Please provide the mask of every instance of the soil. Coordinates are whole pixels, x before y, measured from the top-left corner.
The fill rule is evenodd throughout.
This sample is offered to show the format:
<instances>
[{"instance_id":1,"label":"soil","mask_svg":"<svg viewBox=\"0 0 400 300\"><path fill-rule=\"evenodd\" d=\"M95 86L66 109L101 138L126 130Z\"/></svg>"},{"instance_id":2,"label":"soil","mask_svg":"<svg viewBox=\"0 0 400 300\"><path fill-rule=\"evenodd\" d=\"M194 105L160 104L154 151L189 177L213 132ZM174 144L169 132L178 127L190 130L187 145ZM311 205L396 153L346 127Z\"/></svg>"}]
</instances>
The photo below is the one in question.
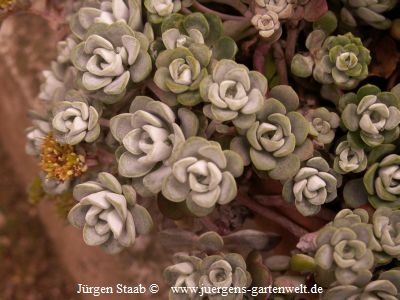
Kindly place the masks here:
<instances>
[{"instance_id":1,"label":"soil","mask_svg":"<svg viewBox=\"0 0 400 300\"><path fill-rule=\"evenodd\" d=\"M39 219L37 208L28 202L24 187L20 185L9 159L2 148L0 148L0 160L2 165L0 169L0 290L0 299L5 300L30 300L61 299L65 300L80 299L72 290L74 283L72 279L60 265L59 260L46 233L45 229Z\"/></svg>"}]
</instances>

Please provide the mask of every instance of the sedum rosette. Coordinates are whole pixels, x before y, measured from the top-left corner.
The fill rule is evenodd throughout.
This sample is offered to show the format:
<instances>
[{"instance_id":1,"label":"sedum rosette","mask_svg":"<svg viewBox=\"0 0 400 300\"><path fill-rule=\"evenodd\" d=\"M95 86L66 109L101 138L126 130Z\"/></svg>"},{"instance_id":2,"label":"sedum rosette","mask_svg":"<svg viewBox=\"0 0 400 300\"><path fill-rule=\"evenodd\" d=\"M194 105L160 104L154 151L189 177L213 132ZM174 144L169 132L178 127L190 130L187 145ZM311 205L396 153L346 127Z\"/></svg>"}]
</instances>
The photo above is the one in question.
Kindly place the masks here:
<instances>
[{"instance_id":1,"label":"sedum rosette","mask_svg":"<svg viewBox=\"0 0 400 300\"><path fill-rule=\"evenodd\" d=\"M216 287L227 288L231 287L234 288L246 288L250 286L252 280L249 271L248 273L246 263L241 255L235 253L222 254L218 255L212 255L204 258L201 265L201 272L202 274L199 280L200 286L209 287L208 291L212 292L207 295L209 299L218 299L239 300L243 299L243 294L235 293L229 293L223 296L219 293L214 291Z\"/></svg>"},{"instance_id":2,"label":"sedum rosette","mask_svg":"<svg viewBox=\"0 0 400 300\"><path fill-rule=\"evenodd\" d=\"M255 11L260 14L262 15L266 13L267 12L272 12L276 13L280 20L281 19L290 19L293 15L298 1L296 0L255 0Z\"/></svg>"},{"instance_id":3,"label":"sedum rosette","mask_svg":"<svg viewBox=\"0 0 400 300\"><path fill-rule=\"evenodd\" d=\"M190 7L192 0L145 0L144 5L147 11L148 20L152 23L159 24L167 17L174 13L178 12L184 7Z\"/></svg>"},{"instance_id":4,"label":"sedum rosette","mask_svg":"<svg viewBox=\"0 0 400 300\"><path fill-rule=\"evenodd\" d=\"M334 220L319 231L315 241L317 249L314 258L319 268L317 271L317 282L325 286L329 286L331 282L336 281L340 284L354 285L363 284L371 279L372 275L371 271L375 264L374 257L374 251L381 251L381 247L379 243L375 238L373 232L372 225L368 223L369 217L367 212L362 209L357 209L353 211L348 209L344 209L337 214ZM330 280L326 279L332 277Z\"/></svg>"},{"instance_id":5,"label":"sedum rosette","mask_svg":"<svg viewBox=\"0 0 400 300\"><path fill-rule=\"evenodd\" d=\"M323 299L326 300L340 300L344 299L359 300L369 299L380 300L395 300L400 299L400 270L396 269L391 270L382 272L376 280L370 282L365 285L341 285L334 287L330 289L324 294Z\"/></svg>"},{"instance_id":6,"label":"sedum rosette","mask_svg":"<svg viewBox=\"0 0 400 300\"><path fill-rule=\"evenodd\" d=\"M67 94L65 101L58 102L53 106L52 113L53 117L52 120L52 124L55 140L60 143L72 145L75 145L83 141L90 143L94 142L100 135L99 112L101 115L101 108L93 106L89 104L87 99L77 91L72 91Z\"/></svg>"},{"instance_id":7,"label":"sedum rosette","mask_svg":"<svg viewBox=\"0 0 400 300\"><path fill-rule=\"evenodd\" d=\"M51 125L46 118L36 113L32 113L31 117L31 121L32 125L26 129L26 137L27 141L25 147L25 152L29 155L35 156L39 156L41 152L43 143L45 139L49 134L52 130Z\"/></svg>"},{"instance_id":8,"label":"sedum rosette","mask_svg":"<svg viewBox=\"0 0 400 300\"><path fill-rule=\"evenodd\" d=\"M76 68L81 72L80 77L82 85L85 89L93 93L94 97L106 103L113 103L119 100L125 94L129 81L136 83L143 81L150 73L152 69L152 63L150 55L147 53L149 46L149 42L146 36L139 32L135 32L124 22L118 21L109 25L102 23L98 23L91 26L85 35L84 40L73 49L71 59Z\"/></svg>"},{"instance_id":9,"label":"sedum rosette","mask_svg":"<svg viewBox=\"0 0 400 300\"><path fill-rule=\"evenodd\" d=\"M114 176L108 173L102 172L98 174L97 181L89 181L75 186L73 192L74 197L79 203L72 208L68 215L68 219L71 224L78 228L83 228L83 238L86 244L93 246L101 246L106 252L113 253L118 253L125 247L131 246L135 241L137 234L146 234L151 230L153 223L151 217L146 209L142 206L137 204L136 193L132 187L125 185L122 186Z\"/></svg>"},{"instance_id":10,"label":"sedum rosette","mask_svg":"<svg viewBox=\"0 0 400 300\"><path fill-rule=\"evenodd\" d=\"M363 171L366 169L368 162L367 154L365 153L364 149L351 145L348 141L343 141L338 144L335 150L336 157L335 157L333 166L334 170L340 174L354 173L358 173Z\"/></svg>"},{"instance_id":11,"label":"sedum rosette","mask_svg":"<svg viewBox=\"0 0 400 300\"><path fill-rule=\"evenodd\" d=\"M179 144L185 141L185 137L184 132L187 136L196 135L198 127L198 121L193 113L183 108L179 110L179 114L182 120L181 128L177 123L177 119L173 111L167 105L163 103L144 96L137 96L133 101L128 112L112 117L110 126L111 132L115 139L122 144L117 153L119 175L133 179L133 185L140 195L156 194L160 191L163 178L170 170L171 156L176 150Z\"/></svg>"},{"instance_id":12,"label":"sedum rosette","mask_svg":"<svg viewBox=\"0 0 400 300\"><path fill-rule=\"evenodd\" d=\"M334 112L331 112L323 107L313 110L312 109L306 117L310 122L310 134L314 135L319 143L324 144L330 144L335 137L335 133L336 129L339 125L340 119L338 115Z\"/></svg>"},{"instance_id":13,"label":"sedum rosette","mask_svg":"<svg viewBox=\"0 0 400 300\"><path fill-rule=\"evenodd\" d=\"M51 62L51 69L43 71L44 82L40 85L40 92L38 97L49 105L54 102L61 101L63 100L68 90L75 87L75 83L77 72L75 68L71 65L67 63L62 64L55 61Z\"/></svg>"},{"instance_id":14,"label":"sedum rosette","mask_svg":"<svg viewBox=\"0 0 400 300\"><path fill-rule=\"evenodd\" d=\"M207 67L211 58L211 51L205 44L193 44L186 48L182 48L168 49L160 53L156 60L157 71L155 72L154 79L155 84L162 90L169 93L169 95L177 100L181 104L187 106L193 106L201 102L201 99L199 91L200 82L207 76Z\"/></svg>"},{"instance_id":15,"label":"sedum rosette","mask_svg":"<svg viewBox=\"0 0 400 300\"><path fill-rule=\"evenodd\" d=\"M185 201L185 203L190 212L197 216L203 216L209 214L214 208L216 204L224 205L230 202L236 197L237 189L235 178L240 176L243 171L243 164L239 155L230 150L222 150L219 143L198 137L191 137L184 143L179 146L174 153L173 158L174 162L171 166L172 171L164 180L162 188L162 194L169 200L173 202L181 202Z\"/></svg>"},{"instance_id":16,"label":"sedum rosette","mask_svg":"<svg viewBox=\"0 0 400 300\"><path fill-rule=\"evenodd\" d=\"M69 23L71 31L80 39L83 40L87 31L91 25L98 23L108 24L109 25L117 21L125 23L128 26L133 30L142 30L142 7L141 0L93 0L95 1L86 0L82 2L82 6L76 13L72 15Z\"/></svg>"},{"instance_id":17,"label":"sedum rosette","mask_svg":"<svg viewBox=\"0 0 400 300\"><path fill-rule=\"evenodd\" d=\"M194 287L199 286L200 268L202 263L201 259L195 256L190 256L186 254L182 253L178 253L174 255L174 265L167 267L164 271L164 277L167 283L171 287ZM170 291L169 296L170 300L180 299L184 298L190 300L199 298L199 296L195 294L190 294L189 292L181 294Z\"/></svg>"},{"instance_id":18,"label":"sedum rosette","mask_svg":"<svg viewBox=\"0 0 400 300\"><path fill-rule=\"evenodd\" d=\"M242 157L245 165L252 163L257 170L268 173L271 178L279 180L285 180L295 176L300 166L300 161L306 160L312 156L313 148L311 141L307 137L309 133L309 125L306 119L299 113L295 111L299 104L299 100L298 96L290 86L280 85L275 87L269 92L270 97L264 103L262 108L256 115L256 122L252 121L251 127L245 132L245 136L239 136L234 138L231 143L231 149L239 153Z\"/></svg>"},{"instance_id":19,"label":"sedum rosette","mask_svg":"<svg viewBox=\"0 0 400 300\"><path fill-rule=\"evenodd\" d=\"M307 36L306 45L310 52L308 56L300 54L296 54L293 58L291 65L291 70L293 74L299 77L308 77L312 74L315 80L326 85L333 84L342 89L346 90L355 88L359 82L367 77L368 73L368 66L371 61L370 51L363 45L361 39L349 32L344 35L331 36L327 36L325 32L321 30L315 30Z\"/></svg>"},{"instance_id":20,"label":"sedum rosette","mask_svg":"<svg viewBox=\"0 0 400 300\"><path fill-rule=\"evenodd\" d=\"M283 189L283 197L289 202L294 202L298 211L305 216L315 215L319 212L323 204L333 201L337 196L338 181L334 173L330 168L328 163L322 157L315 157L308 160L303 168L298 171L294 178L285 182Z\"/></svg>"},{"instance_id":21,"label":"sedum rosette","mask_svg":"<svg viewBox=\"0 0 400 300\"><path fill-rule=\"evenodd\" d=\"M65 39L57 43L57 60L56 58L57 63L62 64L71 64L71 61L70 61L72 49L77 45L77 40L72 34Z\"/></svg>"},{"instance_id":22,"label":"sedum rosette","mask_svg":"<svg viewBox=\"0 0 400 300\"><path fill-rule=\"evenodd\" d=\"M314 78L318 81L324 83L333 83L344 89L350 89L355 87L359 81L365 79L368 74L368 66L371 60L368 48L364 47L360 38L354 36L350 32L344 35L331 36L326 39L322 47L325 53L314 70ZM328 82L324 81L329 78Z\"/></svg>"},{"instance_id":23,"label":"sedum rosette","mask_svg":"<svg viewBox=\"0 0 400 300\"><path fill-rule=\"evenodd\" d=\"M396 0L378 0L374 1L364 0L357 1L347 0L342 0L344 6L340 12L341 20L347 25L355 28L358 24L357 20L361 20L362 22L367 24L378 29L384 30L389 28L391 25L391 20L386 18L383 14L388 11L394 8L398 1Z\"/></svg>"},{"instance_id":24,"label":"sedum rosette","mask_svg":"<svg viewBox=\"0 0 400 300\"><path fill-rule=\"evenodd\" d=\"M260 36L264 39L270 42L273 42L279 39L282 33L281 23L280 23L278 14L271 10L266 12L263 14L255 14L251 20L252 25L258 30Z\"/></svg>"},{"instance_id":25,"label":"sedum rosette","mask_svg":"<svg viewBox=\"0 0 400 300\"><path fill-rule=\"evenodd\" d=\"M382 247L383 251L389 256L400 260L400 210L393 210L387 207L379 207L375 212L373 216L372 222L374 230L375 235L379 241Z\"/></svg>"},{"instance_id":26,"label":"sedum rosette","mask_svg":"<svg viewBox=\"0 0 400 300\"><path fill-rule=\"evenodd\" d=\"M371 85L365 85L358 90L357 94L353 93L347 93L341 97L339 104L343 109L341 118L345 127L349 130L348 139L356 141L360 139L369 147L375 147L384 143L390 143L394 141L399 137L400 131L399 125L400 123L400 99L393 92L382 92L377 86ZM362 143L358 146L363 147Z\"/></svg>"},{"instance_id":27,"label":"sedum rosette","mask_svg":"<svg viewBox=\"0 0 400 300\"><path fill-rule=\"evenodd\" d=\"M161 38L164 49L173 49L181 47L188 48L192 45L200 44L201 45L206 45L211 49L213 57L218 60L223 59L234 59L238 49L235 41L231 38L223 34L223 23L219 17L210 13L192 13L184 17L182 14L173 14L162 22L161 28L162 34ZM156 40L153 44L160 43Z\"/></svg>"},{"instance_id":28,"label":"sedum rosette","mask_svg":"<svg viewBox=\"0 0 400 300\"><path fill-rule=\"evenodd\" d=\"M214 120L221 122L232 121L235 126L244 129L249 128L254 122L256 118L256 113L260 111L264 104L264 96L267 92L268 82L266 78L260 73L256 71L251 71L244 65L238 64L231 60L224 60L217 62L211 74L202 81L200 85L200 93L203 99L207 103L204 107L203 111L205 115Z\"/></svg>"}]
</instances>

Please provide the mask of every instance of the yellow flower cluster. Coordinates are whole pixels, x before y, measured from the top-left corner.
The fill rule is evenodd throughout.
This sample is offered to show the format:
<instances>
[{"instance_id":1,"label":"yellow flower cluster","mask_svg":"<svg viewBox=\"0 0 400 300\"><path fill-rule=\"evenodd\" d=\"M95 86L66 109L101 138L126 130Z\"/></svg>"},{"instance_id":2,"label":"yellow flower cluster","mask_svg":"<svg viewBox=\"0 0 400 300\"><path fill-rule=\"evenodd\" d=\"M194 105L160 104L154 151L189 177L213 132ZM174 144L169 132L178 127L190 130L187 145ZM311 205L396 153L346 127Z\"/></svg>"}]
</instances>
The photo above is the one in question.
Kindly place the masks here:
<instances>
[{"instance_id":1,"label":"yellow flower cluster","mask_svg":"<svg viewBox=\"0 0 400 300\"><path fill-rule=\"evenodd\" d=\"M0 11L2 10L6 10L11 8L15 2L15 0L0 0Z\"/></svg>"},{"instance_id":2,"label":"yellow flower cluster","mask_svg":"<svg viewBox=\"0 0 400 300\"><path fill-rule=\"evenodd\" d=\"M56 142L50 133L44 140L41 151L41 157L40 166L44 172L46 172L48 178L58 180L62 182L74 177L78 177L87 170L87 165L85 164L85 160L84 156L77 154L74 149L71 145L63 144Z\"/></svg>"}]
</instances>

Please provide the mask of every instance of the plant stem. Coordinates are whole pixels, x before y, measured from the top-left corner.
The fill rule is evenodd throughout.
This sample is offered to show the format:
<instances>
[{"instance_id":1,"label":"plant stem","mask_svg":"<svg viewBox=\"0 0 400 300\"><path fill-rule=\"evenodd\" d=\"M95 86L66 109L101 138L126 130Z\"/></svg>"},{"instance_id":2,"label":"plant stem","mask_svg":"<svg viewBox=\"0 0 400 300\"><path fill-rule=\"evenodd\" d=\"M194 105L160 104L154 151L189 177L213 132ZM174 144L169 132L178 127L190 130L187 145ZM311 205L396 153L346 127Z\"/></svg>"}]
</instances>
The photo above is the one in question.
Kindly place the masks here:
<instances>
[{"instance_id":1,"label":"plant stem","mask_svg":"<svg viewBox=\"0 0 400 300\"><path fill-rule=\"evenodd\" d=\"M145 83L146 87L161 101L170 106L174 106L177 104L176 99L176 97L163 91L156 85L152 79L149 79L145 81Z\"/></svg>"},{"instance_id":2,"label":"plant stem","mask_svg":"<svg viewBox=\"0 0 400 300\"><path fill-rule=\"evenodd\" d=\"M218 16L223 20L237 20L244 21L249 19L249 17L237 16L230 15L222 13L219 12L208 8L197 1L195 0L193 0L192 7L193 7L200 11L204 13L210 13Z\"/></svg>"},{"instance_id":3,"label":"plant stem","mask_svg":"<svg viewBox=\"0 0 400 300\"><path fill-rule=\"evenodd\" d=\"M200 219L200 221L208 231L213 231L219 233L220 233L220 231L217 225L215 225L213 221L208 217L204 217Z\"/></svg>"},{"instance_id":4,"label":"plant stem","mask_svg":"<svg viewBox=\"0 0 400 300\"><path fill-rule=\"evenodd\" d=\"M213 120L212 120L207 127L207 128L205 132L207 138L209 139L214 133L216 129L216 127L218 123L217 121Z\"/></svg>"},{"instance_id":5,"label":"plant stem","mask_svg":"<svg viewBox=\"0 0 400 300\"><path fill-rule=\"evenodd\" d=\"M275 62L280 83L281 84L283 85L287 85L288 83L287 67L285 59L285 55L282 48L281 44L278 42L276 42L272 44L273 50L273 55Z\"/></svg>"},{"instance_id":6,"label":"plant stem","mask_svg":"<svg viewBox=\"0 0 400 300\"><path fill-rule=\"evenodd\" d=\"M291 220L275 211L269 208L263 206L254 201L244 194L239 192L238 196L236 198L238 202L247 207L255 213L260 215L276 223L285 228L295 236L299 238L308 233L308 231L302 227L298 225Z\"/></svg>"},{"instance_id":7,"label":"plant stem","mask_svg":"<svg viewBox=\"0 0 400 300\"><path fill-rule=\"evenodd\" d=\"M287 64L290 64L295 53L295 50L298 37L300 31L304 26L304 22L299 23L299 21L292 21L288 23L287 24L287 35L285 51L286 60Z\"/></svg>"},{"instance_id":8,"label":"plant stem","mask_svg":"<svg viewBox=\"0 0 400 300\"><path fill-rule=\"evenodd\" d=\"M266 43L262 43L262 42L258 44L254 52L253 61L253 65L254 69L263 74L265 74L265 58L269 51L271 47L271 45Z\"/></svg>"},{"instance_id":9,"label":"plant stem","mask_svg":"<svg viewBox=\"0 0 400 300\"><path fill-rule=\"evenodd\" d=\"M104 118L100 118L99 121L99 123L101 126L109 128L110 126L110 120Z\"/></svg>"},{"instance_id":10,"label":"plant stem","mask_svg":"<svg viewBox=\"0 0 400 300\"><path fill-rule=\"evenodd\" d=\"M264 206L279 207L287 207L291 206L290 204L285 201L284 200L281 195L256 195L252 197L260 204Z\"/></svg>"},{"instance_id":11,"label":"plant stem","mask_svg":"<svg viewBox=\"0 0 400 300\"><path fill-rule=\"evenodd\" d=\"M239 0L216 0L212 1L199 1L204 3L207 2L212 2L224 4L228 5L234 8L243 15L246 15L249 11L248 7L243 3Z\"/></svg>"}]
</instances>

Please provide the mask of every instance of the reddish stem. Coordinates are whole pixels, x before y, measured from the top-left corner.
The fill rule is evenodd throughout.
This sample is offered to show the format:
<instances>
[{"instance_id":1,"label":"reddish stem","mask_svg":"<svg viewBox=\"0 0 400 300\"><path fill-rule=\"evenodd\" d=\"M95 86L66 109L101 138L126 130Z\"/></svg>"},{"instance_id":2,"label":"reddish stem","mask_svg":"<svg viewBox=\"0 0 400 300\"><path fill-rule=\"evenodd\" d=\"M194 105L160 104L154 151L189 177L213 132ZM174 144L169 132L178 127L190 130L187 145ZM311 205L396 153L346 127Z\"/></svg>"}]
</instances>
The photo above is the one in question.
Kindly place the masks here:
<instances>
[{"instance_id":1,"label":"reddish stem","mask_svg":"<svg viewBox=\"0 0 400 300\"><path fill-rule=\"evenodd\" d=\"M295 236L299 238L308 233L308 231L295 223L291 220L275 211L269 208L263 206L259 204L251 199L246 195L240 192L236 199L238 202L247 207L255 213L260 215L276 223L285 228Z\"/></svg>"},{"instance_id":2,"label":"reddish stem","mask_svg":"<svg viewBox=\"0 0 400 300\"><path fill-rule=\"evenodd\" d=\"M213 231L219 233L220 233L220 231L217 225L215 225L213 221L208 217L204 217L200 219L200 222L205 226L208 231Z\"/></svg>"},{"instance_id":3,"label":"reddish stem","mask_svg":"<svg viewBox=\"0 0 400 300\"><path fill-rule=\"evenodd\" d=\"M243 17L230 15L222 13L219 12L208 8L197 1L195 0L193 0L192 4L192 8L193 7L200 11L204 13L210 13L218 16L223 20L232 20L245 21L249 19L249 17Z\"/></svg>"},{"instance_id":4,"label":"reddish stem","mask_svg":"<svg viewBox=\"0 0 400 300\"><path fill-rule=\"evenodd\" d=\"M253 65L254 69L263 74L265 74L265 58L269 51L271 47L271 45L266 43L259 43L256 48L254 52L253 61Z\"/></svg>"},{"instance_id":5,"label":"reddish stem","mask_svg":"<svg viewBox=\"0 0 400 300\"><path fill-rule=\"evenodd\" d=\"M99 123L101 126L109 128L110 126L110 120L104 118L100 118Z\"/></svg>"},{"instance_id":6,"label":"reddish stem","mask_svg":"<svg viewBox=\"0 0 400 300\"><path fill-rule=\"evenodd\" d=\"M287 37L286 41L285 52L286 60L287 64L290 64L295 53L295 50L298 37L300 31L303 27L304 23L300 23L300 25L298 20L290 22L289 22L287 26Z\"/></svg>"},{"instance_id":7,"label":"reddish stem","mask_svg":"<svg viewBox=\"0 0 400 300\"><path fill-rule=\"evenodd\" d=\"M273 49L273 55L275 62L280 83L280 84L285 85L289 84L288 83L287 67L285 59L285 55L282 48L281 44L278 42L276 42L272 45Z\"/></svg>"}]
</instances>

